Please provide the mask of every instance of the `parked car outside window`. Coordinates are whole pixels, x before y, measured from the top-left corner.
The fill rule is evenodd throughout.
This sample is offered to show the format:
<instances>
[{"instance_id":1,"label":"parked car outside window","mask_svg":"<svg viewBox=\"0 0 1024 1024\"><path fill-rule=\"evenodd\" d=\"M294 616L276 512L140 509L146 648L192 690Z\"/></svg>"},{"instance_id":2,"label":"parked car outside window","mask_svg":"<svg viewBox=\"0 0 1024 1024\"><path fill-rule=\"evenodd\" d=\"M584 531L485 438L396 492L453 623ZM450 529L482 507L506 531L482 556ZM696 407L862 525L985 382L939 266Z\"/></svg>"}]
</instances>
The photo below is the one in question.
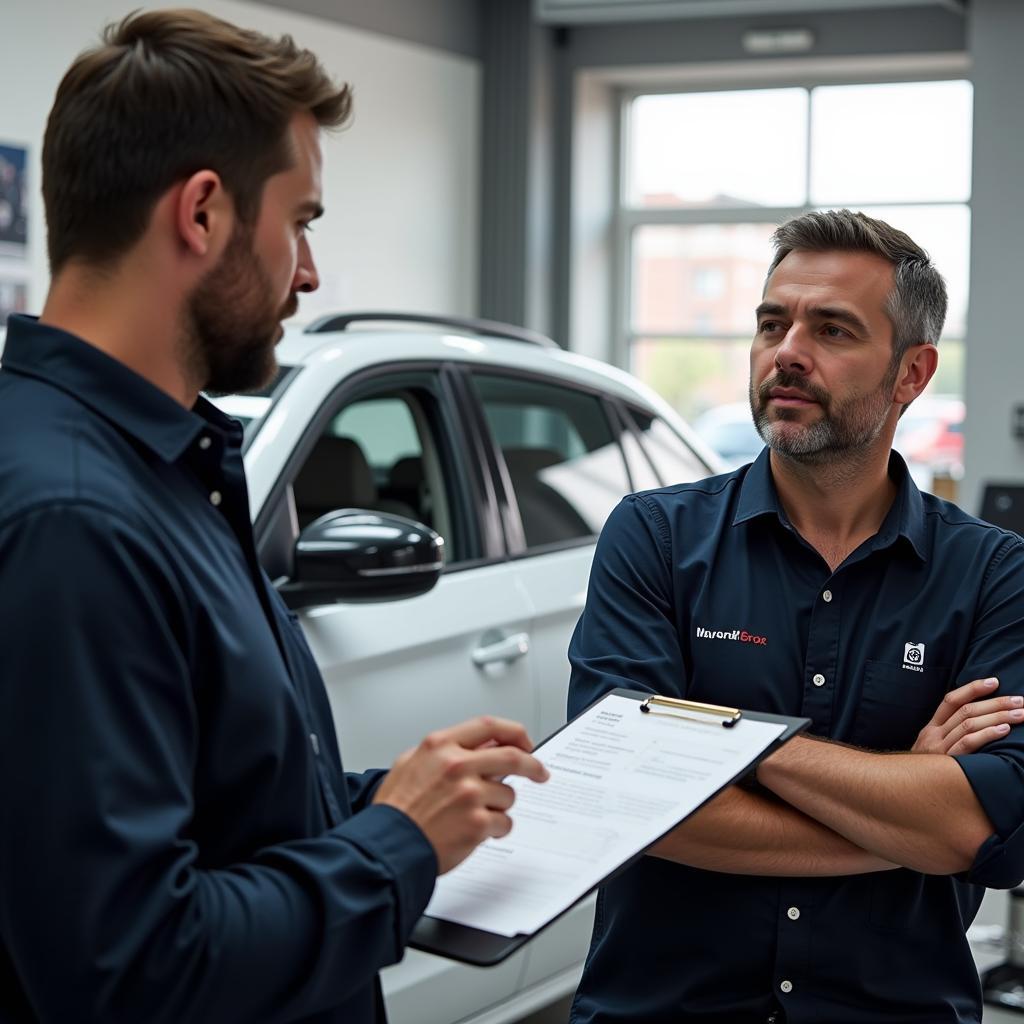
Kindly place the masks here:
<instances>
[{"instance_id":1,"label":"parked car outside window","mask_svg":"<svg viewBox=\"0 0 1024 1024\"><path fill-rule=\"evenodd\" d=\"M906 459L916 482L925 490L932 490L938 476L956 481L962 478L964 467L964 429L965 405L962 399L951 395L930 395L926 393L914 401L904 413L897 426L893 445Z\"/></svg>"},{"instance_id":2,"label":"parked car outside window","mask_svg":"<svg viewBox=\"0 0 1024 1024\"><path fill-rule=\"evenodd\" d=\"M957 481L963 477L964 440L963 431L965 408L963 400L955 396L925 393L912 403L899 420L892 446L904 456L916 485L927 491L935 489L937 480ZM724 404L710 408L694 420L693 429L709 447L715 451L730 469L752 462L765 445L754 425L748 402Z\"/></svg>"},{"instance_id":3,"label":"parked car outside window","mask_svg":"<svg viewBox=\"0 0 1024 1024\"><path fill-rule=\"evenodd\" d=\"M705 442L723 459L730 469L737 468L754 460L764 447L764 442L754 426L751 410L748 402L736 402L712 407L694 420L693 428Z\"/></svg>"}]
</instances>

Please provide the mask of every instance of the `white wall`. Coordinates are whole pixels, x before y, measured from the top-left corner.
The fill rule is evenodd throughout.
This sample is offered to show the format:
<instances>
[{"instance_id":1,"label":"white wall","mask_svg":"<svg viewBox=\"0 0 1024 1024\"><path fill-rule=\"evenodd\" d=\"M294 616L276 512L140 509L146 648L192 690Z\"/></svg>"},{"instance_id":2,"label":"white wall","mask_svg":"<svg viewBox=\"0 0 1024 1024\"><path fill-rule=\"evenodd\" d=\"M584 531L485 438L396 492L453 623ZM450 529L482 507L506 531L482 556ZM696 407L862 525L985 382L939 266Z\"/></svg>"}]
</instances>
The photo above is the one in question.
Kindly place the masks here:
<instances>
[{"instance_id":1,"label":"white wall","mask_svg":"<svg viewBox=\"0 0 1024 1024\"><path fill-rule=\"evenodd\" d=\"M317 53L334 77L354 84L356 120L350 129L325 140L325 218L316 225L313 245L322 280L320 293L302 299L301 320L327 310L369 308L469 314L476 313L479 116L482 72L479 61L298 14L234 0L206 0L202 8L247 27L273 34L288 32ZM40 307L47 285L44 221L39 187L39 158L46 117L59 81L76 54L96 41L102 26L139 6L167 6L124 0L4 0L0 5L0 55L4 100L0 113L0 142L30 147L30 310Z\"/></svg>"}]
</instances>

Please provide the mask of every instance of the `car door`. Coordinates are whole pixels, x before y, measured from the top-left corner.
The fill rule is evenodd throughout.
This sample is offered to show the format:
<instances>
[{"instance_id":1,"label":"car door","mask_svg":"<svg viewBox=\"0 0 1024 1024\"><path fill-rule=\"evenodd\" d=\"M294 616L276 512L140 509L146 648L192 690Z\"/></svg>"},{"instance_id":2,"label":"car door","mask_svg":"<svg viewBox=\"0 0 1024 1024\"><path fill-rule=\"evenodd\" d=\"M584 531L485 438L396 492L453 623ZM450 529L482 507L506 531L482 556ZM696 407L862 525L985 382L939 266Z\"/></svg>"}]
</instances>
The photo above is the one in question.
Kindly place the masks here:
<instances>
[{"instance_id":1,"label":"car door","mask_svg":"<svg viewBox=\"0 0 1024 1024\"><path fill-rule=\"evenodd\" d=\"M540 734L546 736L564 724L569 668L565 652L584 603L597 534L611 510L631 487L624 459L600 394L536 375L477 369L470 372L470 388L477 401L483 431L494 447L498 489L505 507L505 526L514 555L515 575L529 598L531 617L531 658L536 680ZM523 987L539 984L557 974L578 969L588 948L593 916L592 898L575 907L530 943Z\"/></svg>"},{"instance_id":2,"label":"car door","mask_svg":"<svg viewBox=\"0 0 1024 1024\"><path fill-rule=\"evenodd\" d=\"M597 537L612 509L628 492L708 476L709 468L671 427L658 416L631 409L598 391L565 381L475 369L469 376L487 434L496 452L498 496L502 495L516 572L530 600L531 642L542 736L564 723L569 672L567 647L583 606ZM552 975L577 969L589 946L594 904L590 899L575 907L531 943L523 987L540 984Z\"/></svg>"},{"instance_id":3,"label":"car door","mask_svg":"<svg viewBox=\"0 0 1024 1024\"><path fill-rule=\"evenodd\" d=\"M325 512L340 507L370 508L407 516L436 530L446 539L446 567L437 586L422 596L397 600L330 604L303 610L300 620L325 681L347 771L387 765L429 731L486 712L521 721L536 732L534 683L528 650L529 603L505 556L500 534L489 517L494 511L493 486L478 464L478 455L460 422L454 392L439 367L377 371L340 390L311 424L309 437L280 491L278 519L298 530ZM386 970L382 977L391 1024L448 1024L513 995L523 966L521 955L488 972L410 950L401 964Z\"/></svg>"}]
</instances>

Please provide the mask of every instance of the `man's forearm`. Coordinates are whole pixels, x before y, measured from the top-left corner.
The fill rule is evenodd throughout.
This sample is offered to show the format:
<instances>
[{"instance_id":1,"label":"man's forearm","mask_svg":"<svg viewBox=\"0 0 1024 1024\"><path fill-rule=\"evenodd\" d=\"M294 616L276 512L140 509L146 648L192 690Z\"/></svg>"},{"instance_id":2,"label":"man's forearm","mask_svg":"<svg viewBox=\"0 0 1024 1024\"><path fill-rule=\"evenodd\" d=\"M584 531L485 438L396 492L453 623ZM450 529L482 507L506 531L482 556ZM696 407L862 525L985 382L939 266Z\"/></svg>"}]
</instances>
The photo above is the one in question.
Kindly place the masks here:
<instances>
[{"instance_id":1,"label":"man's forearm","mask_svg":"<svg viewBox=\"0 0 1024 1024\"><path fill-rule=\"evenodd\" d=\"M949 756L924 754L878 754L836 744L798 737L762 763L757 773L760 782L786 802L858 846L882 858L927 874L950 874L969 869L980 846L994 830L957 762Z\"/></svg>"},{"instance_id":2,"label":"man's forearm","mask_svg":"<svg viewBox=\"0 0 1024 1024\"><path fill-rule=\"evenodd\" d=\"M774 876L830 876L856 874L884 870L896 866L860 848L819 822L784 803L732 786L675 829L648 852L653 855L687 865L726 873Z\"/></svg>"}]
</instances>

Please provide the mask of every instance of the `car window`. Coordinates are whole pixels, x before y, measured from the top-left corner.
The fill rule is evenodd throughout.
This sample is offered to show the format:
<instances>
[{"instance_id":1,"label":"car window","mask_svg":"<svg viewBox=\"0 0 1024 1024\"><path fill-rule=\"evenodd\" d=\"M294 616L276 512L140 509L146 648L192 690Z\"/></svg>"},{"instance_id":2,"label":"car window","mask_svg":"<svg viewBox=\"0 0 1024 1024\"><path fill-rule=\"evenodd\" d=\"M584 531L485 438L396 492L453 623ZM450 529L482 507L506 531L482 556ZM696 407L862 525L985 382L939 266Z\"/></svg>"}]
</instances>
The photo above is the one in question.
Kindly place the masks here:
<instances>
[{"instance_id":1,"label":"car window","mask_svg":"<svg viewBox=\"0 0 1024 1024\"><path fill-rule=\"evenodd\" d=\"M341 408L331 419L296 474L292 486L297 521L300 530L320 516L340 508L359 508L400 515L428 526L446 539L446 563L472 558L453 498L456 469L438 438L432 396L425 390L410 388L389 388L363 395Z\"/></svg>"},{"instance_id":2,"label":"car window","mask_svg":"<svg viewBox=\"0 0 1024 1024\"><path fill-rule=\"evenodd\" d=\"M405 397L391 396L355 402L336 415L327 432L335 437L358 437L377 482L386 485L392 467L402 458L422 458L423 446L418 435L411 407Z\"/></svg>"},{"instance_id":3,"label":"car window","mask_svg":"<svg viewBox=\"0 0 1024 1024\"><path fill-rule=\"evenodd\" d=\"M634 492L660 488L662 484L647 454L643 449L635 433L630 425L624 423L619 436L619 442L625 456L631 483L631 487Z\"/></svg>"},{"instance_id":4,"label":"car window","mask_svg":"<svg viewBox=\"0 0 1024 1024\"><path fill-rule=\"evenodd\" d=\"M692 450L667 422L653 414L631 407L628 411L638 429L644 450L648 455L664 485L669 485L701 479L709 475L712 471Z\"/></svg>"},{"instance_id":5,"label":"car window","mask_svg":"<svg viewBox=\"0 0 1024 1024\"><path fill-rule=\"evenodd\" d=\"M599 533L610 511L630 488L624 459L599 397L566 386L497 375L473 374L473 382L493 438L501 452L521 518L527 548L535 548L593 537Z\"/></svg>"}]
</instances>

